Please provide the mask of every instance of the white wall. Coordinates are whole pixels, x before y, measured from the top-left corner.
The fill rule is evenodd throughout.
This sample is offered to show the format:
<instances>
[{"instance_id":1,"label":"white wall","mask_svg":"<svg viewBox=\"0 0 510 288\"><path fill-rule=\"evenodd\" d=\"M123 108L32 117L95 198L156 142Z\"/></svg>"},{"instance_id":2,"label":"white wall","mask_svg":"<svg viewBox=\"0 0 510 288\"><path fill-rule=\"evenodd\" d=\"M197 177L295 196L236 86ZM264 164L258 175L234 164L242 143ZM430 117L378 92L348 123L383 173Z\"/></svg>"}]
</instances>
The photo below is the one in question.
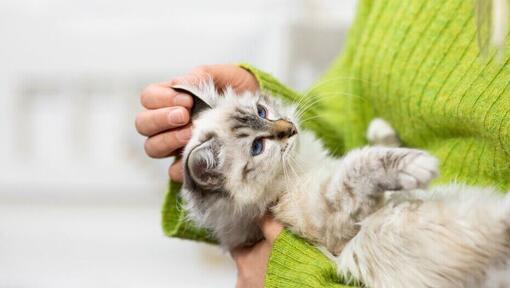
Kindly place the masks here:
<instances>
[{"instance_id":1,"label":"white wall","mask_svg":"<svg viewBox=\"0 0 510 288\"><path fill-rule=\"evenodd\" d=\"M145 84L169 79L201 64L246 61L272 73L293 87L304 89L314 81L340 49L348 26L353 17L355 1L315 0L259 0L255 1L225 0L210 1L202 0L148 0L144 1L120 0L7 0L0 3L0 288L6 283L15 287L77 287L76 283L89 283L88 287L106 277L105 270L119 276L108 287L138 283L134 279L159 278L150 287L168 286L169 278L186 281L185 272L195 268L203 275L215 280L215 286L231 286L234 274L226 256L218 256L219 262L206 261L203 257L217 250L192 243L166 239L160 234L158 213L167 181L166 168L171 160L152 160L143 155L143 139L136 134L133 127L134 117L140 109L138 93ZM137 257L159 269L140 268L137 275L124 272L138 269L118 255ZM74 265L68 253L89 254L87 265ZM141 219L133 223L115 222L121 219L132 219L137 214ZM124 241L134 244L135 248L111 244ZM55 275L59 269L74 276ZM38 268L38 264L48 268L49 275ZM154 245L148 253L144 253L146 245ZM38 279L45 279L42 285L36 285ZM166 270L159 267L179 267Z\"/></svg>"}]
</instances>

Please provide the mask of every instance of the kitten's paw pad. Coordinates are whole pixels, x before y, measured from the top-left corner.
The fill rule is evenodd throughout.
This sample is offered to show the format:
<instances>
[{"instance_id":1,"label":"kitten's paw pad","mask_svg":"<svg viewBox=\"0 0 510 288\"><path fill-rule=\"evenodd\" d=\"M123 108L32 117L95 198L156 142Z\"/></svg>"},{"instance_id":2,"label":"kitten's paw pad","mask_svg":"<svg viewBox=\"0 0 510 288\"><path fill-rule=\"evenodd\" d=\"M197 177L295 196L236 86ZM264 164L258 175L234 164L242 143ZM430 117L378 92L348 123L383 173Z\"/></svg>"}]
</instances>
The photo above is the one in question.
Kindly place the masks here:
<instances>
[{"instance_id":1,"label":"kitten's paw pad","mask_svg":"<svg viewBox=\"0 0 510 288\"><path fill-rule=\"evenodd\" d=\"M402 159L401 166L398 172L399 183L402 189L406 190L426 187L431 181L439 175L439 161L434 157L422 151L416 151L412 151Z\"/></svg>"},{"instance_id":2,"label":"kitten's paw pad","mask_svg":"<svg viewBox=\"0 0 510 288\"><path fill-rule=\"evenodd\" d=\"M376 118L371 121L368 128L366 137L370 144L378 146L392 147L396 147L400 146L400 141L396 132L389 123L384 120L380 118Z\"/></svg>"}]
</instances>

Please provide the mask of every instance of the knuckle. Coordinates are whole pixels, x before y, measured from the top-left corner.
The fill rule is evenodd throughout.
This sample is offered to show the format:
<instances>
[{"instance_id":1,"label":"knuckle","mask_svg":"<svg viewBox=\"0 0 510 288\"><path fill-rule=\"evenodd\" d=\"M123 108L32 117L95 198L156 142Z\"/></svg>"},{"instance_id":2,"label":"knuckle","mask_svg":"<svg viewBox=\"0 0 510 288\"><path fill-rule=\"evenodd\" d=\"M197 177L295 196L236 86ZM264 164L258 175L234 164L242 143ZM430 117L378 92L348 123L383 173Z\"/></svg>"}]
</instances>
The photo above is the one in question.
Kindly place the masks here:
<instances>
[{"instance_id":1,"label":"knuckle","mask_svg":"<svg viewBox=\"0 0 510 288\"><path fill-rule=\"evenodd\" d=\"M147 112L147 116L146 125L152 129L153 130L157 130L163 125L160 123L163 115L157 110L153 110L155 111L151 111Z\"/></svg>"},{"instance_id":2,"label":"knuckle","mask_svg":"<svg viewBox=\"0 0 510 288\"><path fill-rule=\"evenodd\" d=\"M152 158L159 158L166 157L172 150L172 141L168 138L171 138L170 133L166 133L154 136L147 139L144 145L144 148L147 155Z\"/></svg>"},{"instance_id":3,"label":"knuckle","mask_svg":"<svg viewBox=\"0 0 510 288\"><path fill-rule=\"evenodd\" d=\"M168 132L161 135L160 147L165 147L166 149L164 150L173 150L174 146L175 146L177 141L176 140L175 133L173 132Z\"/></svg>"}]
</instances>

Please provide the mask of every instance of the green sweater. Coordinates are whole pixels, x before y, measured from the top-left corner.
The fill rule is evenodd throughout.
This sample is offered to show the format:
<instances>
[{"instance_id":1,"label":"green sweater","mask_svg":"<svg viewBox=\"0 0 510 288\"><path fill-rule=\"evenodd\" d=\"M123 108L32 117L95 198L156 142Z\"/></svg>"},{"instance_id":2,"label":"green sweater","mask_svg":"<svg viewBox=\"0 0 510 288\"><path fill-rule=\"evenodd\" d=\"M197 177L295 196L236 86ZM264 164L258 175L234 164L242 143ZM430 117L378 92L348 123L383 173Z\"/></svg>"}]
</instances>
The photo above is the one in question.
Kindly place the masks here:
<instances>
[{"instance_id":1,"label":"green sweater","mask_svg":"<svg viewBox=\"0 0 510 288\"><path fill-rule=\"evenodd\" d=\"M497 58L493 50L484 58L479 56L473 0L361 0L343 55L335 61L323 78L305 94L305 105L312 104L304 117L310 119L304 126L315 132L335 155L341 155L352 149L366 144L365 133L368 124L373 117L386 118L398 132L405 146L426 149L441 159L441 176L435 183L455 181L478 185L493 185L502 190L508 189L510 182L510 74L509 57ZM265 282L267 287L343 287L335 273L335 266L315 248L288 231L284 231L275 242L269 264ZM178 195L178 185L172 183L163 208L163 226L167 236L214 242L205 231L198 230L185 220ZM297 100L301 95L282 85L271 76L248 65L241 65L256 76L262 90L291 101Z\"/></svg>"}]
</instances>

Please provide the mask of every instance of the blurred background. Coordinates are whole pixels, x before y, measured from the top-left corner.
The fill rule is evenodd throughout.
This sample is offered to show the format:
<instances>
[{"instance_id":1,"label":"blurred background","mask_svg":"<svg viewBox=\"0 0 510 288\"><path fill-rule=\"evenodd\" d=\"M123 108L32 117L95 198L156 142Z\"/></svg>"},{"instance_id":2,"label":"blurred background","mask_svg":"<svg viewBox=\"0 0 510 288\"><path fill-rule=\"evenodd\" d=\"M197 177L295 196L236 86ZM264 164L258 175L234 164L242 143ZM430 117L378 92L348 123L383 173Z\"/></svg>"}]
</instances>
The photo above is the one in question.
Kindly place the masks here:
<instances>
[{"instance_id":1,"label":"blurred background","mask_svg":"<svg viewBox=\"0 0 510 288\"><path fill-rule=\"evenodd\" d=\"M160 227L160 209L166 188L168 160L147 159L143 151L143 138L136 134L133 122L139 109L139 91L149 83L167 80L201 64L244 61L269 72L297 90L304 90L315 81L341 49L355 10L355 0L186 0L121 0L2 0L0 7L0 287L234 287L235 270L231 259L216 247L164 237Z\"/></svg>"}]
</instances>

